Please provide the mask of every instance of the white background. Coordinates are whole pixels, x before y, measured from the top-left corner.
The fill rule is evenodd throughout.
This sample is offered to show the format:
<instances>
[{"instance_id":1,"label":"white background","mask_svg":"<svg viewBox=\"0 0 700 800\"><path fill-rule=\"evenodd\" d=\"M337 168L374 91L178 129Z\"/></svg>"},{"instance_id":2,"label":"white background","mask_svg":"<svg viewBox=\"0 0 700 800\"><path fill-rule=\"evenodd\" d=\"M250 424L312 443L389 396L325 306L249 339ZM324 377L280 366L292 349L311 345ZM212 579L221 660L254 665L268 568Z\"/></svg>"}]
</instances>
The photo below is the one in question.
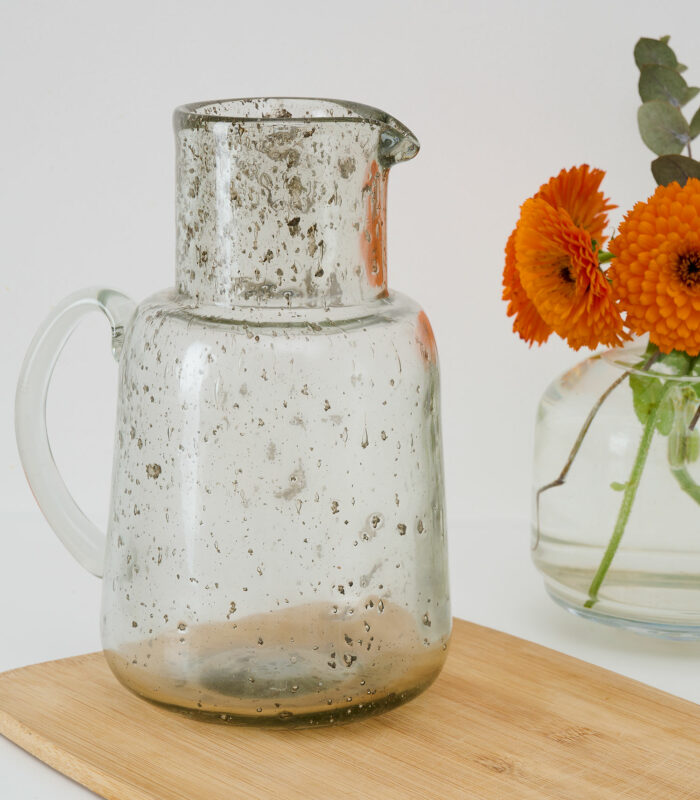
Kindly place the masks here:
<instances>
[{"instance_id":1,"label":"white background","mask_svg":"<svg viewBox=\"0 0 700 800\"><path fill-rule=\"evenodd\" d=\"M680 60L690 64L688 79L700 84L700 8L695 1L676 2L665 12L659 2L516 2L382 2L280 1L119 2L3 0L0 4L0 76L3 107L0 129L0 508L33 509L16 454L12 429L13 387L25 348L40 320L63 296L86 285L113 285L138 300L173 282L174 226L172 108L181 103L208 98L270 94L342 97L376 105L403 120L419 137L423 150L415 160L393 170L389 191L389 283L421 301L432 321L442 361L446 468L450 514L457 518L528 515L532 425L537 399L549 380L580 357L558 341L531 351L513 335L500 297L503 248L523 200L560 169L585 161L608 172L604 187L621 211L653 191L649 153L636 129L637 75L631 51L638 36L670 34ZM100 522L106 519L116 380L105 322L96 314L73 339L57 369L49 412L55 454L80 502Z\"/></svg>"},{"instance_id":2,"label":"white background","mask_svg":"<svg viewBox=\"0 0 700 800\"><path fill-rule=\"evenodd\" d=\"M527 554L532 426L538 396L555 375L582 357L556 341L531 351L512 334L500 296L504 244L524 199L561 168L587 162L608 172L603 188L620 207L612 219L654 190L647 151L636 129L637 75L631 51L638 37L669 34L690 83L700 84L700 7L696 0L626 2L543 0L384 2L177 0L70 1L0 0L0 559L0 607L7 609L0 646L0 669L96 647L98 587L50 537L24 480L15 447L12 421L14 385L25 349L38 323L63 296L86 285L114 286L138 300L172 283L174 254L172 108L180 103L219 97L267 95L329 96L366 102L388 111L413 129L423 145L419 158L393 171L389 192L389 277L391 285L421 301L432 321L441 355L446 468L455 611L460 615L520 633L698 699L693 674L700 652L612 633L564 616L543 597L517 596L541 591ZM49 403L49 425L55 456L72 490L89 515L102 526L107 516L116 380L105 321L96 314L74 335L57 367ZM8 800L41 795L18 789ZM33 787L30 768L18 781Z\"/></svg>"}]
</instances>

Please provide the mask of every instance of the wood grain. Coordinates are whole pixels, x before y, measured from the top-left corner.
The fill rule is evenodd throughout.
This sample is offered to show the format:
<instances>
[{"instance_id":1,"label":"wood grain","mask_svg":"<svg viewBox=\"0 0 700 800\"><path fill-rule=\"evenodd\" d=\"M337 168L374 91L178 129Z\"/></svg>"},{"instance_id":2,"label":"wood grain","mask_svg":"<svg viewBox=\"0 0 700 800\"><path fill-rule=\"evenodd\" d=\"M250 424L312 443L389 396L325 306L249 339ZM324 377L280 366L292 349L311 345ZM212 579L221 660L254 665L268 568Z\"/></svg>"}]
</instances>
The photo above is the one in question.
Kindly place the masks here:
<instances>
[{"instance_id":1,"label":"wood grain","mask_svg":"<svg viewBox=\"0 0 700 800\"><path fill-rule=\"evenodd\" d=\"M121 687L112 676L100 653L27 667L0 675L0 732L37 757L109 800L262 800L266 798L403 800L415 798L494 800L556 799L700 800L700 707L607 671L522 640L456 619L453 640L445 669L434 686L412 703L375 719L337 728L286 731L213 725L184 718L141 701Z\"/></svg>"}]
</instances>

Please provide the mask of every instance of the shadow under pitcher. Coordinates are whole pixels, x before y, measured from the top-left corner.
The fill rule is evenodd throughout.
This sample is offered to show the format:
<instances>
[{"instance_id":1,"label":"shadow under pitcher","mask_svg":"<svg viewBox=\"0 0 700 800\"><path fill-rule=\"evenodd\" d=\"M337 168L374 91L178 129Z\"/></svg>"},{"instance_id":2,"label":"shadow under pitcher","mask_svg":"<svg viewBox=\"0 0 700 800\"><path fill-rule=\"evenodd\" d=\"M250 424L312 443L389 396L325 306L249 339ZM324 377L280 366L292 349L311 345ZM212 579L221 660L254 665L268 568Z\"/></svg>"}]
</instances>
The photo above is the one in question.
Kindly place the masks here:
<instances>
[{"instance_id":1,"label":"shadow under pitcher","mask_svg":"<svg viewBox=\"0 0 700 800\"><path fill-rule=\"evenodd\" d=\"M101 288L80 291L59 305L37 333L25 360L17 390L16 427L21 459L40 508L62 541L89 571L103 577L102 636L106 658L119 681L142 697L178 711L216 721L276 725L313 725L345 722L388 709L414 697L434 680L444 663L451 627L448 585L437 352L428 318L413 301L386 288L386 191L389 168L416 155L419 142L401 123L375 108L334 100L262 98L198 103L176 109L176 285L136 305L119 292ZM64 343L84 314L100 309L112 325L112 350L120 368L110 516L106 538L77 508L54 464L46 432L45 401L53 366Z\"/></svg>"}]
</instances>

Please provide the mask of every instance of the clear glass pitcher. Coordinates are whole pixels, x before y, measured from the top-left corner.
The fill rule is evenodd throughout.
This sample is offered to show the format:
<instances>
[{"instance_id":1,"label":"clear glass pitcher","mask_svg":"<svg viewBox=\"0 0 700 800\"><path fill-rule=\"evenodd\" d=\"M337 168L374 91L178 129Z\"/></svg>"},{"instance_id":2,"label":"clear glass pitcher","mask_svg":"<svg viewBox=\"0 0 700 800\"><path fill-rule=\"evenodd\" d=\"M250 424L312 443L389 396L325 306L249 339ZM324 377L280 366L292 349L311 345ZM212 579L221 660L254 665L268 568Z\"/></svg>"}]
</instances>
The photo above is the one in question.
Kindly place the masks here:
<instances>
[{"instance_id":1,"label":"clear glass pitcher","mask_svg":"<svg viewBox=\"0 0 700 800\"><path fill-rule=\"evenodd\" d=\"M144 698L193 715L235 722L296 725L347 721L390 708L413 697L433 681L444 662L450 633L437 353L428 317L413 301L387 289L385 235L386 186L389 167L418 153L418 141L403 125L377 109L339 101L267 98L200 103L178 108L174 115L177 157L176 286L135 305L120 292L95 288L74 294L54 311L32 342L18 385L16 419L20 455L37 501L60 538L87 569L103 577L102 634L106 657L118 680ZM53 365L64 342L83 315L96 308L108 316L120 376L110 517L106 538L77 508L57 471L47 439L43 407Z\"/></svg>"}]
</instances>

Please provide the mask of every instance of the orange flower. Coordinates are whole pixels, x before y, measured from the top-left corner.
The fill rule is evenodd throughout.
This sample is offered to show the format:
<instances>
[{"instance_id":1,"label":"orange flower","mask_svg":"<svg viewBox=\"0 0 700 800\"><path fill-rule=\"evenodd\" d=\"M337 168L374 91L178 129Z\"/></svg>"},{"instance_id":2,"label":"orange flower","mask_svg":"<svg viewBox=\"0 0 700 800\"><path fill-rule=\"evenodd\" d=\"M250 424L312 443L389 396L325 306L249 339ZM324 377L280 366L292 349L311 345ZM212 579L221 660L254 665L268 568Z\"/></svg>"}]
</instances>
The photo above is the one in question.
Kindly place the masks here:
<instances>
[{"instance_id":1,"label":"orange flower","mask_svg":"<svg viewBox=\"0 0 700 800\"><path fill-rule=\"evenodd\" d=\"M534 198L556 210L562 210L579 234L588 233L588 250L592 252L597 272L579 270L569 264L569 275L577 274L577 301L579 308L583 299L579 296L584 289L585 275L592 276L595 287L589 303L588 321L589 333L584 335L585 326L580 315L571 317L569 326L563 307L554 315L551 295L545 311L538 305L544 297L536 290L531 261L529 278L524 282L521 272L521 254L517 244L522 218L509 238L506 247L506 259L503 277L503 299L508 301L507 315L514 316L513 330L531 345L535 342L541 344L547 340L552 331L569 340L570 345L577 348L585 344L594 348L600 343L616 343L621 326L620 317L611 316L609 305L600 299L607 293L597 278L602 276L594 253L605 240L602 232L607 224L607 211L614 207L599 189L605 172L585 165L562 171L542 186ZM570 254L556 245L554 252L562 263ZM594 320L591 316L599 310L602 318ZM566 286L561 286L562 298L568 291ZM592 335L597 330L599 339Z\"/></svg>"},{"instance_id":2,"label":"orange flower","mask_svg":"<svg viewBox=\"0 0 700 800\"><path fill-rule=\"evenodd\" d=\"M551 178L548 183L543 185L535 197L546 200L552 207L565 209L575 225L585 229L600 248L605 239L603 232L608 223L607 212L617 206L610 203L600 190L600 185L605 175L605 171L598 169L590 170L589 166L585 164L581 166L561 171L558 176Z\"/></svg>"},{"instance_id":3,"label":"orange flower","mask_svg":"<svg viewBox=\"0 0 700 800\"><path fill-rule=\"evenodd\" d=\"M552 330L544 321L534 305L529 299L522 285L516 264L515 239L517 231L517 226L509 238L505 249L506 259L503 277L504 288L502 298L508 302L507 315L515 317L513 324L513 329L520 337L531 345L535 342L539 345L547 341Z\"/></svg>"},{"instance_id":4,"label":"orange flower","mask_svg":"<svg viewBox=\"0 0 700 800\"><path fill-rule=\"evenodd\" d=\"M574 349L584 346L595 349L599 344L616 345L628 337L623 331L623 322L614 300L610 284L599 266L597 255L589 232L575 224L567 211L562 208L555 208L543 199L532 198L523 205L515 239L518 272L523 288L544 321Z\"/></svg>"},{"instance_id":5,"label":"orange flower","mask_svg":"<svg viewBox=\"0 0 700 800\"><path fill-rule=\"evenodd\" d=\"M627 313L626 324L634 332L640 334L649 332L650 339L665 354L674 349L682 350L693 356L700 354L700 180L690 178L683 188L676 182L658 188L647 201L637 203L626 216L610 246L610 251L616 256L611 266L614 290L623 311Z\"/></svg>"}]
</instances>

